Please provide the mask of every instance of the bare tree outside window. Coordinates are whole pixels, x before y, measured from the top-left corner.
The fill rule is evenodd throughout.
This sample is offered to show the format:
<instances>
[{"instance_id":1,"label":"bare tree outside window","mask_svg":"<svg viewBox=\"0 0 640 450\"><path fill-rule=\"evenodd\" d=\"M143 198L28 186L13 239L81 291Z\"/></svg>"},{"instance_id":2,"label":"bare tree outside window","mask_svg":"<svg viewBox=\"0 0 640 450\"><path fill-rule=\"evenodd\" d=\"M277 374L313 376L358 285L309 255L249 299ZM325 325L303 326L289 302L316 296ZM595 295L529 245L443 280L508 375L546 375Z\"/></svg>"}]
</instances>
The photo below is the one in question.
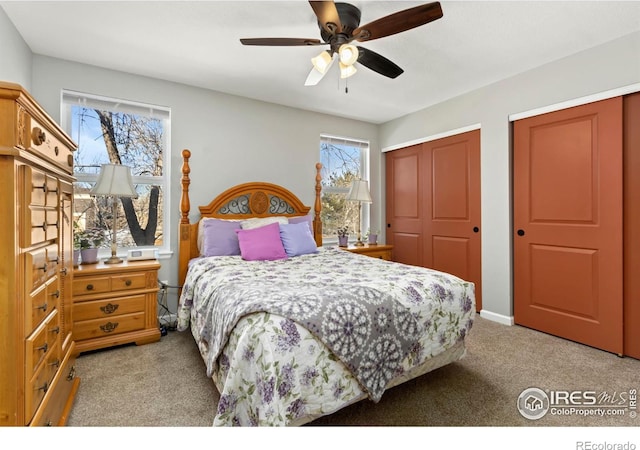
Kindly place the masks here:
<instances>
[{"instance_id":1,"label":"bare tree outside window","mask_svg":"<svg viewBox=\"0 0 640 450\"><path fill-rule=\"evenodd\" d=\"M323 225L323 242L332 242L337 240L337 229L346 227L350 234L354 235L359 228L357 223L358 215L358 203L350 202L345 199L354 179L363 178L365 173L368 160L368 143L344 138L336 138L321 136L320 149L320 160L322 164L322 208L321 217ZM368 214L362 221L360 228L365 229L363 224L368 222Z\"/></svg>"},{"instance_id":2,"label":"bare tree outside window","mask_svg":"<svg viewBox=\"0 0 640 450\"><path fill-rule=\"evenodd\" d=\"M88 194L96 181L102 164L121 164L130 166L138 197L115 199L117 203L118 234L116 240L119 248L142 246L162 247L165 243L164 236L164 203L166 136L168 120L142 112L118 109L119 103L114 102L113 107L108 109L109 103L103 100L95 107L73 104L67 104L67 117L70 121L70 134L79 146L75 156L75 173L77 180L74 191L75 199L74 224L77 230L96 228L103 229L108 243L112 241L112 212L110 200L104 197L93 197Z\"/></svg>"}]
</instances>

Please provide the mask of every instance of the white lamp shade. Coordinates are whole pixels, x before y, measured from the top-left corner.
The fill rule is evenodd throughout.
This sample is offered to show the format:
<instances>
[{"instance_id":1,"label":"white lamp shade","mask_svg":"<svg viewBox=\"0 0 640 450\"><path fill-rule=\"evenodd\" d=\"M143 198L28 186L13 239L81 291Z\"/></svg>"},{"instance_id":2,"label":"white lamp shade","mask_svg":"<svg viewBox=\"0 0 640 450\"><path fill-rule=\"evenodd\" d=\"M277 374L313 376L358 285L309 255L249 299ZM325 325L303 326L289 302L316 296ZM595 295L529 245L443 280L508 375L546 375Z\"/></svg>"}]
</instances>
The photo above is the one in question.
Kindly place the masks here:
<instances>
[{"instance_id":1,"label":"white lamp shade","mask_svg":"<svg viewBox=\"0 0 640 450\"><path fill-rule=\"evenodd\" d=\"M119 197L130 197L137 198L138 195L133 184L131 172L128 166L113 164L102 164L98 180L90 192L91 195L99 195Z\"/></svg>"},{"instance_id":2,"label":"white lamp shade","mask_svg":"<svg viewBox=\"0 0 640 450\"><path fill-rule=\"evenodd\" d=\"M350 77L356 73L357 69L352 65L346 65L341 62L339 62L340 72L340 77L343 79Z\"/></svg>"},{"instance_id":3,"label":"white lamp shade","mask_svg":"<svg viewBox=\"0 0 640 450\"><path fill-rule=\"evenodd\" d=\"M322 51L319 55L311 59L313 65L316 70L322 74L326 73L327 70L331 67L333 60L332 56L326 51Z\"/></svg>"},{"instance_id":4,"label":"white lamp shade","mask_svg":"<svg viewBox=\"0 0 640 450\"><path fill-rule=\"evenodd\" d=\"M344 44L340 46L339 51L340 62L345 65L353 65L357 60L359 56L359 51L355 45L349 44Z\"/></svg>"},{"instance_id":5,"label":"white lamp shade","mask_svg":"<svg viewBox=\"0 0 640 450\"><path fill-rule=\"evenodd\" d=\"M352 201L356 201L368 203L372 202L368 186L368 182L365 180L354 180L352 184L349 192L346 197L346 200Z\"/></svg>"}]
</instances>

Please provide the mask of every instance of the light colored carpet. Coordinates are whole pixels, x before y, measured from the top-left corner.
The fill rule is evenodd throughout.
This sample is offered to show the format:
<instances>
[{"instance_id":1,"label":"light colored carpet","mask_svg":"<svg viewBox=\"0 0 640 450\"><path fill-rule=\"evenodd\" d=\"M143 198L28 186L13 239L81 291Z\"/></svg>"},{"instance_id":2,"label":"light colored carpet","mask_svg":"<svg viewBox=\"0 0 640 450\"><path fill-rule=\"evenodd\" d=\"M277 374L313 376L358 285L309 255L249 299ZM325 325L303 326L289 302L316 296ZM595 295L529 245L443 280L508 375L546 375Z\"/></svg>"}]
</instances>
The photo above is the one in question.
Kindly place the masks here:
<instances>
[{"instance_id":1,"label":"light colored carpet","mask_svg":"<svg viewBox=\"0 0 640 450\"><path fill-rule=\"evenodd\" d=\"M546 391L567 391L588 390L606 394L617 400L627 396L631 389L640 389L640 361L632 358L622 358L606 352L518 326L505 326L477 317L468 338L466 358L387 391L378 405L366 400L313 422L307 426L372 426L491 427L624 427L640 425L640 419L623 416L547 415L536 421L523 418L516 408L518 396L527 388L536 387ZM142 346L126 346L80 355L75 368L82 381L68 423L72 427L96 426L109 427L164 427L211 426L219 396L211 380L206 378L204 363L189 332L171 332L159 342Z\"/></svg>"}]
</instances>

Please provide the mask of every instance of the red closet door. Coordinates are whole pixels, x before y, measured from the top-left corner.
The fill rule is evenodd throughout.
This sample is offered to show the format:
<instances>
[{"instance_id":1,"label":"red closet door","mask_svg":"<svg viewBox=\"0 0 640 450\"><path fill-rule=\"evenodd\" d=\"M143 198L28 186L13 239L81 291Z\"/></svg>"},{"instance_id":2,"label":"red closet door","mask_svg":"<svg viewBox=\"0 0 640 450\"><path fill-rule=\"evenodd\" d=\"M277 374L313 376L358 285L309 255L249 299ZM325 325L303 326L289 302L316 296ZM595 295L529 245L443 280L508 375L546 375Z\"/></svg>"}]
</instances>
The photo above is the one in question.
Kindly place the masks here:
<instances>
[{"instance_id":1,"label":"red closet door","mask_svg":"<svg viewBox=\"0 0 640 450\"><path fill-rule=\"evenodd\" d=\"M623 307L622 194L622 99L618 97L514 122L514 164L513 168L514 218L514 313L515 323L619 354L623 351L622 311Z\"/></svg>"},{"instance_id":2,"label":"red closet door","mask_svg":"<svg viewBox=\"0 0 640 450\"><path fill-rule=\"evenodd\" d=\"M386 192L387 242L393 245L394 261L431 268L456 275L475 284L477 311L482 307L481 269L480 190L480 130L475 130L386 153Z\"/></svg>"},{"instance_id":3,"label":"red closet door","mask_svg":"<svg viewBox=\"0 0 640 450\"><path fill-rule=\"evenodd\" d=\"M476 309L480 312L482 305L481 267L481 210L480 149L480 129L428 142L423 144L425 189L422 197L425 213L423 224L425 237L424 242L424 265L431 268L456 275L475 284Z\"/></svg>"},{"instance_id":4,"label":"red closet door","mask_svg":"<svg viewBox=\"0 0 640 450\"><path fill-rule=\"evenodd\" d=\"M386 242L393 245L393 257L394 261L417 266L423 266L423 245L422 204L420 200L420 194L423 190L424 179L420 176L422 160L420 144L386 153L385 159L386 181L386 215L387 221Z\"/></svg>"}]
</instances>

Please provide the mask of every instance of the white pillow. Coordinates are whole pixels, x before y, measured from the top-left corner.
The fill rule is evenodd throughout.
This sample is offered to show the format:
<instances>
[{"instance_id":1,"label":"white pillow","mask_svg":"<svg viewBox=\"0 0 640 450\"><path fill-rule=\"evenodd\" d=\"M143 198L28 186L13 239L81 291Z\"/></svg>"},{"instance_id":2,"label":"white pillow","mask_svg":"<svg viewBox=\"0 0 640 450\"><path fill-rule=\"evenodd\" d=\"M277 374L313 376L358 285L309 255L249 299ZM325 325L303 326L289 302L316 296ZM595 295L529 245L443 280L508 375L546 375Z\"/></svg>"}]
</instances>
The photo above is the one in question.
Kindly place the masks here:
<instances>
[{"instance_id":1,"label":"white pillow","mask_svg":"<svg viewBox=\"0 0 640 450\"><path fill-rule=\"evenodd\" d=\"M288 224L288 218L283 216L272 216L274 217L254 218L248 219L241 221L241 229L253 229L274 223L283 224Z\"/></svg>"},{"instance_id":2,"label":"white pillow","mask_svg":"<svg viewBox=\"0 0 640 450\"><path fill-rule=\"evenodd\" d=\"M289 223L289 219L283 216L274 216L272 217L254 217L250 219L243 220L240 224L243 230L250 230L254 228L257 228L274 223L281 223L285 225Z\"/></svg>"}]
</instances>

